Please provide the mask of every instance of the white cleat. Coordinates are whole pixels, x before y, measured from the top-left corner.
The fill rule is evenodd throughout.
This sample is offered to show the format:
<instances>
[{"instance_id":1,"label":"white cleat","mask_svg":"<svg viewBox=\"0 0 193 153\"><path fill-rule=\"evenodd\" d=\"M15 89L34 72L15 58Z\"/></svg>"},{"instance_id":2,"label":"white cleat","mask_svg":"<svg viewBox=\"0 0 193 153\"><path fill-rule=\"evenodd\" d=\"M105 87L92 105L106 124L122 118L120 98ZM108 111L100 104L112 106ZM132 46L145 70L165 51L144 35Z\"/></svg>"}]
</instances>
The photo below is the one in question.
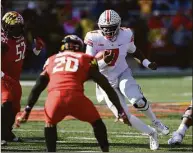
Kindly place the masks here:
<instances>
[{"instance_id":1,"label":"white cleat","mask_svg":"<svg viewBox=\"0 0 193 153\"><path fill-rule=\"evenodd\" d=\"M154 122L153 123L154 128L155 127L157 131L162 133L164 135L168 135L170 131L169 132L169 128L162 123L160 123L162 122L158 120Z\"/></svg>"},{"instance_id":2,"label":"white cleat","mask_svg":"<svg viewBox=\"0 0 193 153\"><path fill-rule=\"evenodd\" d=\"M180 133L175 131L174 133L173 131L172 137L168 140L168 144L171 145L180 145L182 142L184 136Z\"/></svg>"},{"instance_id":3,"label":"white cleat","mask_svg":"<svg viewBox=\"0 0 193 153\"><path fill-rule=\"evenodd\" d=\"M153 128L152 127L153 132L149 135L150 141L150 149L153 150L157 150L159 147L158 135L157 131Z\"/></svg>"}]
</instances>

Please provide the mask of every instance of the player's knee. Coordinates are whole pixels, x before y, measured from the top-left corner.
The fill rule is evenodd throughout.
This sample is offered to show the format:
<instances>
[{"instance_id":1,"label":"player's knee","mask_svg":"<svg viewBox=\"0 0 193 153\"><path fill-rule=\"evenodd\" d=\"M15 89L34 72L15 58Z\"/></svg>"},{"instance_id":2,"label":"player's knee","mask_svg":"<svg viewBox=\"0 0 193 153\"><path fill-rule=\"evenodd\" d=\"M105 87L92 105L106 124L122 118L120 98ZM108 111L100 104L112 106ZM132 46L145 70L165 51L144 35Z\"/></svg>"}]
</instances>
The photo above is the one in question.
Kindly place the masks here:
<instances>
[{"instance_id":1,"label":"player's knee","mask_svg":"<svg viewBox=\"0 0 193 153\"><path fill-rule=\"evenodd\" d=\"M193 116L192 111L192 107L188 107L184 113L182 117L183 118L187 118L192 121Z\"/></svg>"},{"instance_id":2,"label":"player's knee","mask_svg":"<svg viewBox=\"0 0 193 153\"><path fill-rule=\"evenodd\" d=\"M146 98L143 97L143 98L136 100L134 104L133 105L134 107L140 111L144 111L148 110L149 106L148 102L147 102Z\"/></svg>"}]
</instances>

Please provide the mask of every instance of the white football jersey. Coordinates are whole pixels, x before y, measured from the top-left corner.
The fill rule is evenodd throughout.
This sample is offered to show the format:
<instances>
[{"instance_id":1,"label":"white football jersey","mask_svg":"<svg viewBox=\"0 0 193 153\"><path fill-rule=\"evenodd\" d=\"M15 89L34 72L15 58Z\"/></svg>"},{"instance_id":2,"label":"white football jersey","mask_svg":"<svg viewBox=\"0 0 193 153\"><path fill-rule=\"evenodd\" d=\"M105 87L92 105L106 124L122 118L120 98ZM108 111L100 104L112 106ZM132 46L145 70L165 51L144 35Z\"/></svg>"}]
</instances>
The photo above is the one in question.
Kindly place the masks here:
<instances>
[{"instance_id":1,"label":"white football jersey","mask_svg":"<svg viewBox=\"0 0 193 153\"><path fill-rule=\"evenodd\" d=\"M113 50L115 53L115 57L112 63L108 65L105 64L105 66L100 64L99 65L100 72L107 77L110 83L116 83L119 76L122 73L128 68L128 65L125 58L128 52L130 53L134 53L136 49L134 42L134 38L131 29L127 28L120 28L119 33L116 40L114 41L113 42L105 38L102 34L101 30L92 31L87 33L84 41L87 45L86 50L86 54L90 54L89 55L95 56L98 52L106 50Z\"/></svg>"}]
</instances>

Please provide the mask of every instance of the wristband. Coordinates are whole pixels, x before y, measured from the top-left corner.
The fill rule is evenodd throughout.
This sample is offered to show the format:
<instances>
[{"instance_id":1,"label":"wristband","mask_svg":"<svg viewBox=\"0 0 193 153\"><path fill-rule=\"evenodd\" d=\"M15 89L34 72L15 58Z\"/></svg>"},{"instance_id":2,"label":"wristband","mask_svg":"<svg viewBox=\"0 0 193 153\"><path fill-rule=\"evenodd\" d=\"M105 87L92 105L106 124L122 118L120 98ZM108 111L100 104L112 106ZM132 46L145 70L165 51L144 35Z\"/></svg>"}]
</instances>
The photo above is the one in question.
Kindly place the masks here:
<instances>
[{"instance_id":1,"label":"wristband","mask_svg":"<svg viewBox=\"0 0 193 153\"><path fill-rule=\"evenodd\" d=\"M145 59L142 61L142 65L147 68L150 68L148 66L151 62L147 59Z\"/></svg>"},{"instance_id":2,"label":"wristband","mask_svg":"<svg viewBox=\"0 0 193 153\"><path fill-rule=\"evenodd\" d=\"M30 112L32 108L33 107L27 106L26 105L25 110L26 112Z\"/></svg>"}]
</instances>

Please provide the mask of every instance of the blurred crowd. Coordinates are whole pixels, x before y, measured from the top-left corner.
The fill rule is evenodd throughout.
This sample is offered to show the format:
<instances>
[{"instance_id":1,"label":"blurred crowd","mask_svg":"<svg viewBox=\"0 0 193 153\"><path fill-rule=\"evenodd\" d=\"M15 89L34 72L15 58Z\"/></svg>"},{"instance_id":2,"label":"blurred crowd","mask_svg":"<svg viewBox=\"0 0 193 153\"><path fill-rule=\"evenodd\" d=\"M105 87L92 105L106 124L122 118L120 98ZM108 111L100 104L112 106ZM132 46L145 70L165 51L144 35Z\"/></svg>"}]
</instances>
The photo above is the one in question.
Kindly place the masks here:
<instances>
[{"instance_id":1,"label":"blurred crowd","mask_svg":"<svg viewBox=\"0 0 193 153\"><path fill-rule=\"evenodd\" d=\"M22 0L2 0L2 5L5 12L12 10L20 12L24 18L27 37L29 44L33 45L33 37L40 37L44 40L46 47L37 59L32 55L25 61L24 68L27 71L37 71L41 69L46 58L58 52L60 42L64 35L69 34L75 34L84 39L84 37L87 32L98 28L97 23L99 15L106 9L113 9L119 13L122 19L122 26L129 27L134 31L136 46L141 49L150 60L155 61L161 66L177 66L180 68L186 68L192 65L192 19L192 0L28 0L30 1Z\"/></svg>"}]
</instances>

